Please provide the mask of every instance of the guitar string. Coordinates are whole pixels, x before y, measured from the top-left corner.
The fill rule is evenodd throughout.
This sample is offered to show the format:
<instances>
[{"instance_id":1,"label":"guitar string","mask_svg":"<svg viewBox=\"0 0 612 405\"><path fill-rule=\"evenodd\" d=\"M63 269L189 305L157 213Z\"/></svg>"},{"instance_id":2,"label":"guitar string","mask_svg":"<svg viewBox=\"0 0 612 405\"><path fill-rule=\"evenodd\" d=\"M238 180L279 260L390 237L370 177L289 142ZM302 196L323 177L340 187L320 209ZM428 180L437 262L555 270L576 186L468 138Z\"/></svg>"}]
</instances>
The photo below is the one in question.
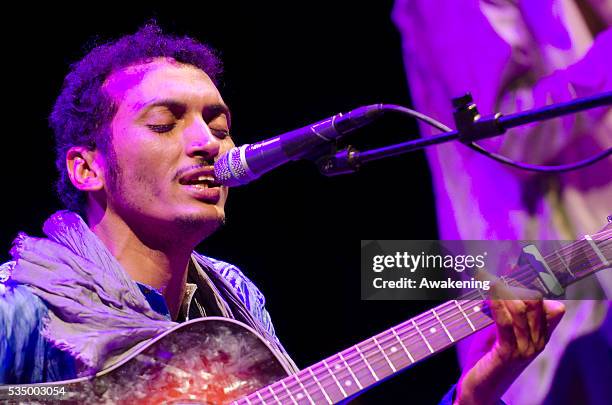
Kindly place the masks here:
<instances>
[{"instance_id":1,"label":"guitar string","mask_svg":"<svg viewBox=\"0 0 612 405\"><path fill-rule=\"evenodd\" d=\"M315 383L307 383L304 389L313 388L317 380L327 394L330 388L325 389L323 386L328 387L338 387L338 383L330 380L331 376L331 372L324 365L322 361L303 370L293 377L296 378L306 379L310 380L311 375L306 373L309 369L313 372L312 376L316 379ZM356 346L370 346L366 347L362 351L365 357L366 357L365 361L372 365L367 359L369 357L372 361L372 357L376 356L375 360L383 364L386 364L381 356L381 351L374 345L369 344L374 340L372 338L368 340L360 343L350 348L345 350L345 352L354 351ZM354 366L351 367L349 363L353 360L359 357L359 355L355 356L346 356L343 362L347 362L346 366L352 369L355 373L359 374L361 370L362 371L368 367L360 367L354 370ZM423 338L419 339L419 333L415 333L403 339L412 347L414 342L407 342L415 337L417 337L416 341L421 341L421 346L423 343ZM457 321L448 322L448 317L445 322L441 322L445 325L456 334L457 328L453 324L457 324ZM449 340L447 341L447 337L444 337L444 342L447 342L434 352L439 351L446 346L451 345L452 341ZM434 318L428 318L427 320L419 320L422 327L426 323L434 320ZM381 347L387 343L389 339L377 341ZM280 395L284 398L289 398L285 390L281 390ZM431 354L426 352L424 357L419 357L415 362L423 360ZM466 328L465 324L461 316L456 316L461 322L464 328ZM450 311L439 312L439 317L441 318ZM388 335L388 331L380 334L375 337ZM373 356L366 352L371 351L371 348L375 350ZM453 306L449 303L446 303L438 307L439 308L443 306ZM400 335L414 330L408 329L409 330L400 332ZM429 343L436 345L432 338L430 336ZM380 370L380 367L376 366L376 364L373 364L374 368ZM337 357L340 355L336 355L329 358L330 360L335 357ZM290 384L289 387L294 388L295 384ZM488 324L493 322L488 318ZM333 366L336 365L332 362L329 363ZM423 314L419 318L423 318L425 314ZM335 361L336 364L341 362L339 361ZM321 389L316 388L317 392ZM418 317L412 319L414 320L418 319ZM389 364L394 362L388 361ZM303 374L301 378L299 374ZM271 389L273 386L276 384L272 384ZM405 367L410 365L408 363ZM339 389L338 391L340 394L341 392ZM394 328L399 329L400 327ZM467 307L462 307L465 309ZM272 398L268 396L269 399ZM475 305L470 306L474 307ZM451 332L451 336L453 335ZM323 372L321 373L321 369ZM357 376L354 377L358 378ZM361 365L361 359L360 362Z\"/></svg>"},{"instance_id":2,"label":"guitar string","mask_svg":"<svg viewBox=\"0 0 612 405\"><path fill-rule=\"evenodd\" d=\"M560 254L564 252L565 247L556 251L552 254L544 258L547 263L555 265L561 264L565 266L567 260L563 260ZM600 232L606 237L599 239L593 239L594 242L602 242L595 245L599 248L607 247L608 238L612 235L612 230ZM585 248L589 251L593 251L592 246L584 239L582 239L571 244L580 244L583 246L580 246L571 253L583 253L579 250ZM598 235L594 233L593 237L597 237ZM569 254L564 255L569 257Z\"/></svg>"},{"instance_id":3,"label":"guitar string","mask_svg":"<svg viewBox=\"0 0 612 405\"><path fill-rule=\"evenodd\" d=\"M545 262L550 266L555 276L559 276L559 273L565 273L554 269L562 266L564 269L569 265L560 258L552 257L552 254L544 258ZM509 277L517 280L533 273L534 271L533 267L529 265L525 265L510 274ZM591 246L587 244L584 244L571 252L562 252L562 248L554 253L565 253L565 256L576 253L582 253L585 255L591 254L593 251ZM587 257L587 262L583 258L581 264L591 264L591 260L597 263L602 262L598 255ZM603 249L611 243L605 239L598 247ZM569 263L576 267L576 263ZM504 279L508 277L503 276L499 278ZM584 253L584 249L586 249L588 253Z\"/></svg>"},{"instance_id":4,"label":"guitar string","mask_svg":"<svg viewBox=\"0 0 612 405\"><path fill-rule=\"evenodd\" d=\"M332 378L331 373L322 362L316 364L305 369L303 374L301 377L302 379L306 378L310 380L311 374L305 375L308 369L312 370L314 374L315 380L319 382L319 385L324 386L323 389L325 393L329 393L329 387L334 387L334 389L344 397L344 396L338 386L339 385L335 380L333 381L330 379ZM457 321L448 322L448 317L443 323L449 326L449 329L454 332L455 336L458 329L454 325ZM383 357L380 356L380 351L378 350L375 354L377 358L376 359L379 363L386 364L396 364L389 359L388 363L383 362ZM436 351L436 352L447 346L451 345L452 341L446 339L448 338L446 337L443 338L444 343ZM353 364L352 368L348 363L347 366L354 370L355 373L358 374L362 371L368 367L360 367L356 369ZM404 338L404 341L407 341L417 336L417 340L421 342L422 347L423 343L422 339L418 339L418 334L411 334L408 338ZM414 362L416 362L424 359L434 353L430 353L426 352L424 356L417 356L418 360ZM457 315L456 317L461 321L464 329L467 329L466 325L463 321L462 317ZM358 356L351 357L347 355L346 362L349 363ZM288 398L285 389L279 393L284 398ZM311 383L306 385L305 389L313 388L316 383ZM375 363L370 362L374 369L381 370ZM438 347L430 336L429 342ZM489 318L485 318L488 320L486 324L491 324L492 320ZM379 343L381 346L385 345L385 342L381 340ZM441 312L439 317L443 318L444 312ZM299 373L293 378L300 378L300 373ZM407 344L413 346L414 341ZM346 351L354 350L354 348L350 348ZM411 363L404 366L401 368L411 365L412 361ZM390 369L389 367L385 366L384 369ZM334 362L330 362L331 365L334 366ZM422 326L425 322L420 321ZM416 352L413 348L413 353L417 353ZM370 361L372 357L368 355L367 357L370 357ZM295 384L290 387L294 388ZM401 332L402 335L406 332ZM341 361L336 361L337 364ZM434 318L427 320L430 321ZM448 302L447 305L451 305ZM468 307L462 307L466 309ZM454 335L451 332L451 336ZM318 388L317 391L321 391ZM479 330L481 327L479 325ZM361 343L366 343L365 341ZM377 349L372 347L370 348ZM483 327L487 325L483 325Z\"/></svg>"},{"instance_id":5,"label":"guitar string","mask_svg":"<svg viewBox=\"0 0 612 405\"><path fill-rule=\"evenodd\" d=\"M367 358L373 359L371 358L375 356L377 361L382 362L383 358L380 353L381 353L377 346L376 348L376 343L371 344L376 337L388 335L389 330L358 344L351 347L342 352L342 353L351 351L355 352L355 347L359 346L363 354L365 358L365 362L368 362ZM334 381L329 381L331 377L330 372L326 369L321 373L316 369L321 369L325 368L323 362L319 362L305 369L294 375L296 378L300 378L299 375L303 372L307 372L308 369L312 370L315 374L314 375L315 379L320 381L320 377L322 376L330 383L324 385L329 386L338 386ZM417 337L416 341L420 341L424 340L420 337L416 328L413 329L409 327L407 331L400 332L400 335L406 333L406 332L417 331L417 332L403 339L406 341L413 338L413 337ZM345 357L343 362L347 362L346 366L351 367L348 363L360 357L360 354L355 356L349 356ZM456 331L458 330L452 325L458 322L457 321L453 321L449 323L447 318L446 323L442 322L450 330ZM429 322L436 320L439 324L440 323L435 317L431 317L423 320L419 319L419 322L422 326ZM389 337L389 339L381 340L377 342L381 347L394 338ZM450 311L439 312L438 315L442 320L442 317ZM465 324L461 316L456 315L459 320L463 324L463 328L465 328ZM439 308L445 306L450 306L455 307L448 302L436 308ZM416 321L419 318L423 318L427 313L411 319ZM358 373L368 367L361 367L355 371ZM411 326L409 325L401 325L392 329L399 330L403 326ZM303 379L305 376L308 380L312 375L304 373ZM283 389L280 393L284 398L288 394L286 394ZM434 353L427 353L425 357L419 358L418 362L423 359L429 355ZM375 351L373 356L368 354L373 348ZM307 388L313 388L315 384L310 383ZM453 342L449 340L447 345L449 345ZM328 358L331 359L340 355L338 355ZM445 337L444 340L445 342L448 337ZM435 351L438 352L441 348ZM335 364L331 363L332 367ZM274 384L269 387L272 387L276 384ZM472 307L476 307L473 304ZM337 360L336 363L340 363ZM430 341L432 340L430 337ZM407 343L411 345L411 343Z\"/></svg>"},{"instance_id":6,"label":"guitar string","mask_svg":"<svg viewBox=\"0 0 612 405\"><path fill-rule=\"evenodd\" d=\"M544 258L545 262L551 267L557 267L561 265L564 267L568 264L556 255L558 254L562 254L567 257L575 253L583 253L585 248L588 252L592 252L592 248L584 239L572 243L571 245L564 247L545 257ZM533 271L532 267L528 265L519 268L509 276L516 279L523 276L525 274ZM602 243L597 246L602 248L606 246L607 239L601 239ZM612 231L604 231L603 234L608 233L612 236ZM593 258L599 262L599 257L597 256ZM571 248L572 252L566 252L566 250Z\"/></svg>"},{"instance_id":7,"label":"guitar string","mask_svg":"<svg viewBox=\"0 0 612 405\"><path fill-rule=\"evenodd\" d=\"M444 320L445 315L448 315L448 312L455 310L455 306L452 303L448 302L430 311L413 319L424 329L427 329L432 322L436 325L439 324L446 326L449 331L457 332L456 324L458 319L464 328L466 327L462 316L460 316L456 311L451 317L447 316ZM395 339L389 335L388 331L380 334L368 340L358 344L362 352L366 354L373 349L380 362L383 358L377 353L380 352L375 342L373 345L372 343L375 337L380 346L384 346L391 340L393 341L392 345L395 345ZM436 310L441 322L436 317L427 317L428 314ZM417 337L417 341L421 341L418 337L418 333L414 333L408 338ZM444 307L450 307L450 311L441 311L439 310ZM446 341L447 337L443 334L440 335L443 336L443 340ZM403 325L394 329L399 330ZM410 332L417 329L410 328ZM450 322L449 319L456 319ZM382 339L377 339L382 336ZM406 332L399 332L402 334Z\"/></svg>"},{"instance_id":8,"label":"guitar string","mask_svg":"<svg viewBox=\"0 0 612 405\"><path fill-rule=\"evenodd\" d=\"M329 387L336 387L338 386L331 376L331 372L326 370L322 372L320 371L325 368L322 361L304 369L297 373L286 378L294 377L292 381L285 381L285 387L282 387L281 382L276 382L269 386L277 395L281 400L288 399L295 400L294 396L290 392L295 392L295 388L299 391L314 389L316 394L320 390L312 379L307 369L311 369L319 383L328 388L324 390L329 394ZM324 360L332 370L338 365L343 368L335 372L344 371L351 380L357 380L361 382L363 377L359 378L359 374L367 369L367 365L362 365L369 361L363 361L359 355L339 356L347 352L355 352L354 347L366 342L364 341ZM422 347L425 347L424 342L417 332L401 339L407 346L413 348L415 342L420 342ZM435 353L427 351L424 357L416 357L414 362L411 362L404 367L409 366L423 360L430 355ZM264 399L275 401L272 395L264 392L260 394L266 398ZM478 301L473 305L464 306L461 308L468 309L474 307L479 303L483 305L484 301ZM408 329L397 334L401 336L405 334L417 330L415 329ZM259 399L254 392L245 398L256 400ZM296 378L303 382L304 389L301 388L299 382L295 380ZM370 353L367 357L364 351L364 357L372 359L373 357ZM348 370L349 367L355 376L354 379ZM414 349L410 353L418 353ZM369 369L367 374L372 375ZM347 389L346 384L342 388ZM379 342L382 347L383 342ZM251 399L251 395L256 396ZM481 329L477 327L476 331ZM378 354L377 359L382 360L382 358L378 358ZM354 361L358 359L358 363ZM308 391L312 395L312 392Z\"/></svg>"},{"instance_id":9,"label":"guitar string","mask_svg":"<svg viewBox=\"0 0 612 405\"><path fill-rule=\"evenodd\" d=\"M456 327L457 319L461 322L463 328L467 328L466 327L462 316L455 312L451 317L447 316L444 320L445 315L450 311L440 311L440 308L445 307L452 307L449 309L453 310L455 309L453 303L445 303L437 308L413 319L418 323L419 323L422 328L426 330L433 321L433 325L441 324L445 326L451 331L456 335L458 330ZM386 363L381 361L384 359L378 354L380 351L375 342L373 345L372 341L376 338L376 340L381 347L384 346L391 340L393 341L392 345L395 345L395 339L389 335L389 332L385 332L359 344L358 345L363 353L364 352L366 354L373 349L378 361L384 365ZM440 319L434 319L435 315L432 317L426 317L429 313L434 311L438 309L437 313ZM407 339L411 339L413 337L417 337L417 341L423 340L418 338L418 333L414 333ZM444 342L446 342L447 337L440 332ZM377 339L382 335L383 339ZM453 343L449 339L448 344ZM449 322L450 319L454 319L454 320ZM454 334L450 333L451 337ZM319 365L320 369L323 367ZM396 330L401 327L397 327ZM412 328L410 331L414 331ZM373 356L367 356L371 358ZM432 340L430 336L430 341ZM402 334L405 332L401 332ZM347 350L351 350L350 348ZM383 351L385 350L383 347Z\"/></svg>"},{"instance_id":10,"label":"guitar string","mask_svg":"<svg viewBox=\"0 0 612 405\"><path fill-rule=\"evenodd\" d=\"M451 301L441 305L433 309L433 311L428 311L421 315L412 319L419 322L419 324L424 325L428 324L432 322L436 324L441 322L435 316L429 317L425 317L425 315L428 315L434 311L438 310L436 313L441 319L451 311L455 311L455 307ZM440 311L440 309L445 306L451 306L450 311ZM367 351L371 348L376 348L376 344L374 344L369 347L363 347L363 349ZM469 299L469 297L465 296L458 299ZM378 343L382 345L385 341L378 341ZM377 338L383 335L382 333L374 337ZM510 279L509 282L514 282L515 280ZM446 327L447 324L443 322ZM475 294L473 291L471 294ZM422 317L424 319L418 319ZM369 342L365 341L361 343ZM374 340L372 338L369 340ZM398 329L399 327L394 328Z\"/></svg>"},{"instance_id":11,"label":"guitar string","mask_svg":"<svg viewBox=\"0 0 612 405\"><path fill-rule=\"evenodd\" d=\"M418 320L420 325L422 326L430 322L436 322L447 327L451 336L453 336L451 330L456 332L457 329L455 324L459 322L463 325L462 328L466 328L466 324L463 315L459 316L459 314L455 313L457 319L450 322L446 318L446 322L440 322L435 316L423 319L418 318L423 318L429 313L444 306L448 306L453 307L448 310L443 312L436 311L437 316L442 320L443 316L454 310L455 306L451 302L447 302L423 314L405 322L406 325L402 324L394 328L392 328L373 337L344 350L342 353L353 351L354 352L358 346L364 356L364 361L369 364L368 358L372 359L374 357L380 362L387 365L386 360L383 362L381 361L385 358L380 355L385 351L383 347L385 345L391 340L395 340L395 337L389 337L389 331L393 330L397 331L407 326L408 330L399 332L399 335L415 331L418 332L410 335L401 341L405 341L412 346L414 342L423 341L423 339L416 328L411 328L408 323L413 320ZM321 361L293 375L296 378L300 378L300 374L304 373L303 379L309 380L312 376L322 384L321 377L328 380L329 384L323 384L327 386L339 386L334 380L330 381L331 373L325 366L322 361ZM352 356L344 356L344 361L327 362L329 367L329 365L334 366L340 363L346 363L346 366L340 366L343 367L348 367L357 373L366 369L367 367L360 367L355 370L349 364L352 360L359 359L360 364L362 361L359 354ZM445 336L444 341L449 340L447 344L434 351L434 353L428 352L425 356L420 358L413 363L415 363L422 360L430 355L441 350L445 346L450 346L453 342L445 335L441 336ZM482 306L485 301L477 301L475 305L469 305L466 307L461 306L464 310L476 307L479 302ZM376 340L383 350L382 353L374 341L374 339L380 336L384 337L386 339ZM278 393L284 398L289 398L284 388ZM313 388L316 384L316 382L307 384L304 389ZM296 383L285 384L288 388L292 388L300 383L294 382ZM340 354L336 354L323 361L331 360L336 357L339 357ZM413 342L407 342L414 337L418 338ZM587 259L599 259L598 255ZM430 336L429 344L434 343L432 339ZM268 399L272 398L269 393L265 395L269 398ZM269 386L272 390L276 383ZM313 375L308 373L309 368L313 373ZM580 241L574 242L574 244L583 242L581 239ZM557 252L561 252L567 249L561 249ZM373 350L374 350L374 353L367 353ZM517 280L510 280L510 282L515 281L519 281ZM323 368L323 373L319 372ZM321 391L320 390L317 386L317 391ZM412 365L412 361L411 364L407 364L407 366ZM394 362L388 361L389 364ZM607 233L612 233L612 232L604 232ZM575 249L576 252L579 249ZM491 321L490 318L486 317ZM584 247L579 247L580 249ZM459 339L462 339L464 336Z\"/></svg>"},{"instance_id":12,"label":"guitar string","mask_svg":"<svg viewBox=\"0 0 612 405\"><path fill-rule=\"evenodd\" d=\"M345 398L338 386L336 382L331 380L331 372L327 370L323 364L323 360L301 371L293 376L295 380L295 378L309 381L311 375L307 374L309 369L311 369L315 375L321 386L328 387L323 389L329 394L329 387L337 387L333 389L336 390ZM342 366L345 372L347 371L347 367L351 369L355 373L355 378L351 377L351 380L359 379L358 375L359 375L361 371L365 371L368 366L362 366L355 369L355 365L351 366L349 363L353 360L360 356L354 356L351 358L345 357L345 360L340 360L339 354L338 354L324 360L325 361L329 360L328 365L333 367L335 361L335 364L345 363L346 361L346 366ZM449 338L445 338L444 341L448 342L433 353L424 350L425 354L423 357L417 356L417 359L413 362L411 362L400 368L404 368L425 359L429 356L434 354L439 351L445 346L449 346L451 342L446 340ZM284 389L277 393L280 398L287 399L295 400L291 392L287 393ZM316 393L321 390L315 387L316 383L311 382L307 382L304 385L305 389L314 388ZM297 383L285 384L289 390L297 387ZM477 329L478 330L492 323L491 319L487 317L486 319L488 320L487 325L483 325L481 328L480 324ZM402 340L406 341L414 337L420 336L416 333L415 333ZM384 365L383 358L378 354L376 360L383 363ZM423 339L419 337L415 340L421 342L421 347L425 347L423 344ZM469 306L462 306L462 308L467 309L471 307L475 307L477 305L471 305ZM354 351L354 347L352 347L342 352ZM325 368L325 370L323 373L319 373L317 369L322 369ZM475 304L484 304L484 301L480 301ZM374 364L373 367L376 369L381 369ZM270 386L273 390L276 383ZM363 364L363 361L359 360L359 365ZM458 330L455 328L451 327L454 332ZM460 316L456 317L461 320L463 318ZM368 375L373 375L368 370ZM417 353L414 349L411 353ZM273 397L267 396L268 400ZM463 324L463 328L466 328L465 324ZM407 332L401 332L400 335L405 333ZM432 342L432 338L428 341ZM409 342L408 345L413 346ZM456 322L454 321L448 325ZM374 379L373 376L369 378ZM381 343L381 347L383 342L378 342ZM411 330L406 331L410 332ZM355 346L361 345L359 344ZM300 387L300 391L302 390Z\"/></svg>"},{"instance_id":13,"label":"guitar string","mask_svg":"<svg viewBox=\"0 0 612 405\"><path fill-rule=\"evenodd\" d=\"M351 381L357 379L361 381L358 376L361 372L366 370L368 366L363 366L364 362L358 356L342 356L345 360L341 360L339 353L324 360L332 369L337 364L345 363L347 365L341 365L346 373L349 367L355 375L355 378L351 377ZM322 361L305 369L294 375L294 378L310 380L308 370L310 368L321 385L326 387L338 387L338 384L331 378L331 372L326 370L321 373L320 371L325 367ZM401 339L413 350L409 353L418 353L414 348L414 343L420 342L421 347L424 347L424 341L417 332ZM298 388L299 383L295 381L291 381L290 383L285 385L290 392L288 394L284 388L280 392L276 392L279 398L288 399L293 397L290 393L292 389L297 388L302 391L301 387ZM462 305L463 309L468 311L478 305L484 305L484 301L474 301L467 305ZM414 362L411 362L402 368L418 362L435 353L426 352L425 356L417 356ZM305 389L314 388L318 391L321 391L315 386L317 382L307 382L304 385ZM407 329L398 333L399 336L415 331L417 329ZM273 390L282 389L275 383L270 386ZM344 350L342 353L354 351L354 346ZM355 359L359 360L359 367L355 367ZM444 312L440 312L440 316L446 315L449 311ZM398 329L409 325L401 325L393 329ZM461 315L456 317L464 322ZM458 330L453 326L450 327L454 331ZM454 325L456 321L447 324ZM272 398L268 393L267 397L270 399ZM378 355L378 360L383 361ZM384 335L384 332L376 336ZM349 365L353 360L353 366ZM325 390L329 394L329 388ZM463 323L463 327L466 328L465 323ZM381 347L384 343L380 341ZM445 303L446 306L452 303ZM371 376L371 371L367 373ZM487 318L491 324L490 318ZM474 318L471 319L476 322ZM410 320L405 322L407 324ZM371 358L374 356L367 356ZM477 330L481 328L479 326Z\"/></svg>"}]
</instances>

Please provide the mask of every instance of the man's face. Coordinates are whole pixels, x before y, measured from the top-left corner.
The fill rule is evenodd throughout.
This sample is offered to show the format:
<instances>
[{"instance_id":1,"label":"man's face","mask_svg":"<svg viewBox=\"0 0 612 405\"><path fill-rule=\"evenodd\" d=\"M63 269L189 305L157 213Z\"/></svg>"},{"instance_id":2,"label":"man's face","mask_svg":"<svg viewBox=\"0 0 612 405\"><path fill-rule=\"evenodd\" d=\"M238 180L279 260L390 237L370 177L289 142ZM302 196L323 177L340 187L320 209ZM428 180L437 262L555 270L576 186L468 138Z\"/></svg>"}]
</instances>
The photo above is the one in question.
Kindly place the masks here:
<instances>
[{"instance_id":1,"label":"man's face","mask_svg":"<svg viewBox=\"0 0 612 405\"><path fill-rule=\"evenodd\" d=\"M206 74L193 66L178 63L172 59L158 58L149 63L128 67L113 73L106 81L104 89L119 106L111 125L112 139L109 156L105 156L105 187L107 210L116 214L132 228L162 233L171 229L194 233L202 239L213 232L224 219L224 207L228 188L217 186L213 180L213 163L220 155L235 145L229 135L229 112L218 90ZM190 239L192 234L183 236Z\"/></svg>"}]
</instances>

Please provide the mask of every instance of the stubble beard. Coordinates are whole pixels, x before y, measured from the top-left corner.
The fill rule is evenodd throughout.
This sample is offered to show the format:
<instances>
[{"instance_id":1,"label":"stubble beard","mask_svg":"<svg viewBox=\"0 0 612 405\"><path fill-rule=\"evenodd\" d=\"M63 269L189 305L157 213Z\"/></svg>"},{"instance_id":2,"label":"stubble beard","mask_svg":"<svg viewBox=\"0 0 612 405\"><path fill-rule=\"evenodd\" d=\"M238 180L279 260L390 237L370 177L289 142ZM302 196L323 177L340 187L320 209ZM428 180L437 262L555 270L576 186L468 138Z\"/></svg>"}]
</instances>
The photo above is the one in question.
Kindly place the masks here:
<instances>
[{"instance_id":1,"label":"stubble beard","mask_svg":"<svg viewBox=\"0 0 612 405\"><path fill-rule=\"evenodd\" d=\"M214 218L207 217L203 214L187 213L189 214L180 215L173 220L173 227L177 235L181 236L190 235L196 235L200 242L212 234L226 224L226 217L225 212L222 212ZM108 180L107 182L109 190L115 195L120 197L132 210L140 211L140 209L125 198L128 194L125 184L124 172L119 165L117 157L113 147L111 146L107 154L107 161L108 171L107 176ZM180 241L180 237L176 239L169 235L169 240Z\"/></svg>"}]
</instances>

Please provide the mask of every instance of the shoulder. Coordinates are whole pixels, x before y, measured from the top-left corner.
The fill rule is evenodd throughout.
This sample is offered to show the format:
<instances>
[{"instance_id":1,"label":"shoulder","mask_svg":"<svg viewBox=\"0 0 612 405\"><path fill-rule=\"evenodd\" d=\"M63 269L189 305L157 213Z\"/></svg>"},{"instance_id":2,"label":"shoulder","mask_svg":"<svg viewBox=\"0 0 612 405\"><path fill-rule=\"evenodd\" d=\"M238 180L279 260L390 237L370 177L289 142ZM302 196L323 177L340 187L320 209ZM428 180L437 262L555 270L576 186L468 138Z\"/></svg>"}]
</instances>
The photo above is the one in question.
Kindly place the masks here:
<instances>
[{"instance_id":1,"label":"shoulder","mask_svg":"<svg viewBox=\"0 0 612 405\"><path fill-rule=\"evenodd\" d=\"M39 297L32 293L28 287L20 284L14 283L10 278L10 272L15 262L9 262L0 266L0 339L5 341L17 339L23 335L42 328L43 320L48 311L46 306Z\"/></svg>"},{"instance_id":2,"label":"shoulder","mask_svg":"<svg viewBox=\"0 0 612 405\"><path fill-rule=\"evenodd\" d=\"M246 308L251 314L275 340L277 340L272 322L269 314L265 307L265 298L263 294L255 284L235 265L216 259L195 253L196 259L213 271L223 280L227 283Z\"/></svg>"},{"instance_id":3,"label":"shoulder","mask_svg":"<svg viewBox=\"0 0 612 405\"><path fill-rule=\"evenodd\" d=\"M32 293L27 286L14 283L8 278L0 281L0 383L30 382L42 374L41 365L41 360L31 361L32 356L43 353L44 347L44 340L42 333L48 309L41 299ZM0 267L6 271L6 264Z\"/></svg>"},{"instance_id":4,"label":"shoulder","mask_svg":"<svg viewBox=\"0 0 612 405\"><path fill-rule=\"evenodd\" d=\"M242 301L251 309L252 306L263 307L265 303L265 298L263 294L259 289L236 265L206 256L197 253L197 258L208 264L208 267L214 271L230 285Z\"/></svg>"},{"instance_id":5,"label":"shoulder","mask_svg":"<svg viewBox=\"0 0 612 405\"><path fill-rule=\"evenodd\" d=\"M0 315L4 315L5 320L6 316L15 317L17 322L25 322L32 319L39 318L46 313L46 307L40 298L31 292L26 286L13 282L10 277L15 262L9 262L0 266Z\"/></svg>"}]
</instances>

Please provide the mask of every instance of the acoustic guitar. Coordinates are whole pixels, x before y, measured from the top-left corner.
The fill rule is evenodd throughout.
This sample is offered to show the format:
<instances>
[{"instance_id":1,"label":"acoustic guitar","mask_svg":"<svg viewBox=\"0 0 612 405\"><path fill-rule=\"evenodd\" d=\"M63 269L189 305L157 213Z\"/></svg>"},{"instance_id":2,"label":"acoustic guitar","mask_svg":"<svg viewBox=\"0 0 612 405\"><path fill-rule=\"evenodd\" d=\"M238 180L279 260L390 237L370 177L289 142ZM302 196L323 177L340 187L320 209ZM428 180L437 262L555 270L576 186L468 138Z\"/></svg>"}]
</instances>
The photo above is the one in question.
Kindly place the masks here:
<instances>
[{"instance_id":1,"label":"acoustic guitar","mask_svg":"<svg viewBox=\"0 0 612 405\"><path fill-rule=\"evenodd\" d=\"M16 403L32 401L43 403L55 402L81 404L132 404L136 403L199 404L333 404L350 398L446 348L493 323L488 309L486 297L479 291L473 291L456 300L451 300L302 370L296 374L289 374L265 340L249 327L234 320L215 317L196 319L177 326L150 341L138 351L121 362L91 377L43 384L2 387L2 397ZM545 296L556 296L567 286L609 266L612 259L612 222L600 232L584 238L546 256L534 252L532 262L519 268L503 280L509 284L537 290Z\"/></svg>"}]
</instances>

